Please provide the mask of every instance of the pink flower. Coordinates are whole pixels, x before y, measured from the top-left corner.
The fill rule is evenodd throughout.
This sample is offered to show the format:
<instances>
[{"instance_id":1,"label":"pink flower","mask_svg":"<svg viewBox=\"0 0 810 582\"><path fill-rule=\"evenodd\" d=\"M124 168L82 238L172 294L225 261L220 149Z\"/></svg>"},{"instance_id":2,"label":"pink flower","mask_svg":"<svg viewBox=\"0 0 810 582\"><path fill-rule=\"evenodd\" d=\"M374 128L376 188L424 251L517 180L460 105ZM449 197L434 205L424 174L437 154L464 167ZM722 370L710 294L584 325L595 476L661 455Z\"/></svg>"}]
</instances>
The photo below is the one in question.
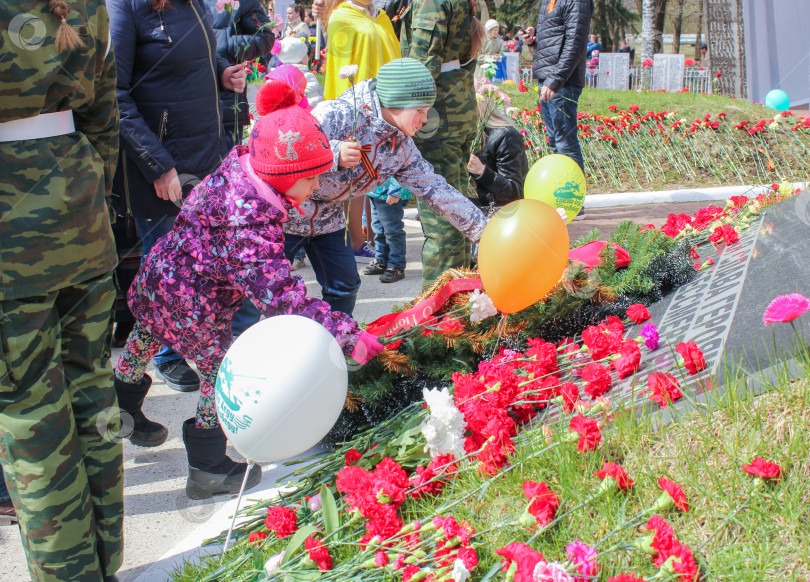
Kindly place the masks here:
<instances>
[{"instance_id":1,"label":"pink flower","mask_svg":"<svg viewBox=\"0 0 810 582\"><path fill-rule=\"evenodd\" d=\"M574 577L574 582L588 582L597 575L600 569L596 562L597 554L596 550L577 540L566 546L569 561L579 573L583 574L583 576Z\"/></svg>"},{"instance_id":2,"label":"pink flower","mask_svg":"<svg viewBox=\"0 0 810 582\"><path fill-rule=\"evenodd\" d=\"M767 307L763 316L763 321L766 326L772 323L792 321L810 309L810 300L802 295L797 293L778 296Z\"/></svg>"},{"instance_id":3,"label":"pink flower","mask_svg":"<svg viewBox=\"0 0 810 582\"><path fill-rule=\"evenodd\" d=\"M571 582L575 580L560 563L552 562L548 562L540 561L535 567L532 578L533 582ZM584 577L579 579L586 580Z\"/></svg>"}]
</instances>

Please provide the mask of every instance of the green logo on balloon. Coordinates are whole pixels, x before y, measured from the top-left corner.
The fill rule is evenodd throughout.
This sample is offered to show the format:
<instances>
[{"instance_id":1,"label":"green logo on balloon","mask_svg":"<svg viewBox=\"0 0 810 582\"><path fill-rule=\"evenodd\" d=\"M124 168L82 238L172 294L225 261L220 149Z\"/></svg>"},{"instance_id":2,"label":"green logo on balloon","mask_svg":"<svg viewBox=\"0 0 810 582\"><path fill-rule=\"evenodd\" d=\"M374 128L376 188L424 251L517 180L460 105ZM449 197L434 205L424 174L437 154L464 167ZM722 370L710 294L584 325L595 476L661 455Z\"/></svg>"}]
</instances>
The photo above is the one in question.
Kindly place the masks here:
<instances>
[{"instance_id":1,"label":"green logo on balloon","mask_svg":"<svg viewBox=\"0 0 810 582\"><path fill-rule=\"evenodd\" d=\"M234 434L242 430L249 428L252 422L252 418L248 415L236 414L241 408L242 402L233 392L234 378L243 376L234 374L232 369L230 360L226 358L219 370L217 377L217 384L216 389L218 404L218 413L219 421L229 429Z\"/></svg>"},{"instance_id":2,"label":"green logo on balloon","mask_svg":"<svg viewBox=\"0 0 810 582\"><path fill-rule=\"evenodd\" d=\"M540 159L530 168L524 183L524 198L541 201L555 208L565 210L569 220L574 217L581 208L586 194L586 185L584 175L578 164L572 159L566 156L558 154L552 154Z\"/></svg>"}]
</instances>

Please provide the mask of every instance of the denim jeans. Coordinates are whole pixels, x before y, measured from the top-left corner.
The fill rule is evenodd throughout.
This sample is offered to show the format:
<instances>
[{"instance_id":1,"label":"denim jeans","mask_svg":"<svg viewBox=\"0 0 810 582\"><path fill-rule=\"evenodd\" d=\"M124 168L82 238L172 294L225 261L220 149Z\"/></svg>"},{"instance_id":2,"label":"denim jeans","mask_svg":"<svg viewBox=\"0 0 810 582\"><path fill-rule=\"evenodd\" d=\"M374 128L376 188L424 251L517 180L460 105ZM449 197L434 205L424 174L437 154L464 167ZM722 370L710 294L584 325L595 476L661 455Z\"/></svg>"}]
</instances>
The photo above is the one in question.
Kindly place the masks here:
<instances>
[{"instance_id":1,"label":"denim jeans","mask_svg":"<svg viewBox=\"0 0 810 582\"><path fill-rule=\"evenodd\" d=\"M353 250L345 229L344 227L338 231L311 237L304 237L285 233L285 254L288 260L292 261L299 249L303 248L315 272L316 278L322 289L323 299L331 306L332 310L339 311L351 316L356 302L356 297L361 283Z\"/></svg>"},{"instance_id":2,"label":"denim jeans","mask_svg":"<svg viewBox=\"0 0 810 582\"><path fill-rule=\"evenodd\" d=\"M406 265L406 234L404 230L404 208L407 201L400 199L397 203L389 205L385 200L370 197L372 210L372 226L375 233L375 241L376 261L381 264L400 269L404 269Z\"/></svg>"},{"instance_id":3,"label":"denim jeans","mask_svg":"<svg viewBox=\"0 0 810 582\"><path fill-rule=\"evenodd\" d=\"M578 139L577 116L578 99L583 89L564 85L551 100L541 102L541 114L547 129L548 140L549 146L552 152L568 156L576 162L584 172L584 164L580 146Z\"/></svg>"},{"instance_id":4,"label":"denim jeans","mask_svg":"<svg viewBox=\"0 0 810 582\"><path fill-rule=\"evenodd\" d=\"M234 340L251 326L258 322L261 317L261 313L255 305L250 300L246 300L242 306L234 313L231 324L233 338Z\"/></svg>"},{"instance_id":5,"label":"denim jeans","mask_svg":"<svg viewBox=\"0 0 810 582\"><path fill-rule=\"evenodd\" d=\"M10 496L7 488L5 484L3 471L0 465L0 502L10 501Z\"/></svg>"},{"instance_id":6,"label":"denim jeans","mask_svg":"<svg viewBox=\"0 0 810 582\"><path fill-rule=\"evenodd\" d=\"M135 218L136 227L142 240L143 250L143 258L145 259L151 249L156 243L158 239L171 231L175 220L175 216L169 216L159 219L151 219ZM154 364L156 365L182 359L181 355L164 346L154 358Z\"/></svg>"}]
</instances>

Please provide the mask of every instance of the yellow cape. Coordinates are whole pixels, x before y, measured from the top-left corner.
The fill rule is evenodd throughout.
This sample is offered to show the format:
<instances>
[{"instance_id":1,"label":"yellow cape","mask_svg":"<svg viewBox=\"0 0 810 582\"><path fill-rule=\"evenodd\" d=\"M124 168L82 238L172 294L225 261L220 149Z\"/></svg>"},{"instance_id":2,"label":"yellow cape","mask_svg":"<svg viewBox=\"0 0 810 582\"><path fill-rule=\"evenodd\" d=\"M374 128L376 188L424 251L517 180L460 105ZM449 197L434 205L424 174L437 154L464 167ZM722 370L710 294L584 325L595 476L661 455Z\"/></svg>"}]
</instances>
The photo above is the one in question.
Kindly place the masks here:
<instances>
[{"instance_id":1,"label":"yellow cape","mask_svg":"<svg viewBox=\"0 0 810 582\"><path fill-rule=\"evenodd\" d=\"M351 86L350 82L339 77L339 70L346 65L358 65L359 70L355 78L355 83L375 77L380 67L391 60L401 57L400 45L390 20L384 11L379 10L376 20L371 18L367 13L343 2L330 15L327 32L328 37L326 74L324 85L324 100L333 99L339 96Z\"/></svg>"}]
</instances>

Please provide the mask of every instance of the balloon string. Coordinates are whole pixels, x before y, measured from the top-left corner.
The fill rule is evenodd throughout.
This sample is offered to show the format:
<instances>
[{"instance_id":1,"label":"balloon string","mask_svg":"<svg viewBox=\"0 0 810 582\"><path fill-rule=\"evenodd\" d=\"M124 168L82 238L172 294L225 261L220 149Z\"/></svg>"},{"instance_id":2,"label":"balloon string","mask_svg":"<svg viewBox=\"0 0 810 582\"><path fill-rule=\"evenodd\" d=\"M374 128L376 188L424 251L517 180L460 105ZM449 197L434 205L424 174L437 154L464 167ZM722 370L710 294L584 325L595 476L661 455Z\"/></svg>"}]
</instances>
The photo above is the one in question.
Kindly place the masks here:
<instances>
[{"instance_id":1,"label":"balloon string","mask_svg":"<svg viewBox=\"0 0 810 582\"><path fill-rule=\"evenodd\" d=\"M222 551L223 559L233 532L242 496L245 490L249 474L256 463L253 461L248 460L248 464L237 499L236 505L228 533Z\"/></svg>"},{"instance_id":2,"label":"balloon string","mask_svg":"<svg viewBox=\"0 0 810 582\"><path fill-rule=\"evenodd\" d=\"M506 327L507 319L507 314L503 313L497 326L498 330L498 335L495 343L493 347L493 351L491 355L490 354L490 359L495 356L500 345L502 337Z\"/></svg>"}]
</instances>

